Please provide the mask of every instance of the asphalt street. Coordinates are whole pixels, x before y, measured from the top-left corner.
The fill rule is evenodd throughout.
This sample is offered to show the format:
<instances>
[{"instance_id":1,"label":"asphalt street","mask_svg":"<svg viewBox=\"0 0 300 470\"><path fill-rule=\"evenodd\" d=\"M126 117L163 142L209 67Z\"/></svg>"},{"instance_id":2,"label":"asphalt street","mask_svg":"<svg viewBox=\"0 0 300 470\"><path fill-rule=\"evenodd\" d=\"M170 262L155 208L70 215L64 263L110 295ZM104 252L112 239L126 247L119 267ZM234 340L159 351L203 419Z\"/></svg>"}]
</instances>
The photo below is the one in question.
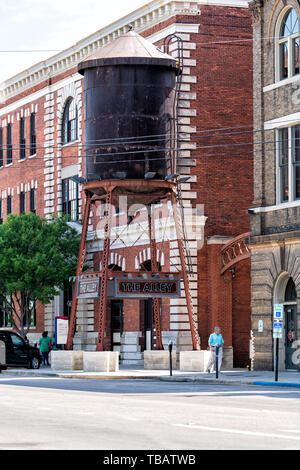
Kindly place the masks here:
<instances>
[{"instance_id":1,"label":"asphalt street","mask_svg":"<svg viewBox=\"0 0 300 470\"><path fill-rule=\"evenodd\" d=\"M91 380L31 377L3 376L0 380L1 419L0 423L0 450L142 450L160 449L164 450L241 449L300 449L300 390L251 386L219 385L133 380Z\"/></svg>"}]
</instances>

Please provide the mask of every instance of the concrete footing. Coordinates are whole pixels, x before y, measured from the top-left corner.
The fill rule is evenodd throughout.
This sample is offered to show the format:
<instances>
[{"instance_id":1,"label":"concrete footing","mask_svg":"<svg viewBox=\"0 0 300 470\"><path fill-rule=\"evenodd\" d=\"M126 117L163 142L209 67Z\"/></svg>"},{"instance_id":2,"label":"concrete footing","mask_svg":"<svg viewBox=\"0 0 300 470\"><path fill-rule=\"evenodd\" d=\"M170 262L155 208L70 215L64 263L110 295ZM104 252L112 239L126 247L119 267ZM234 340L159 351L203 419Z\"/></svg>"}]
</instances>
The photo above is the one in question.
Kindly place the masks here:
<instances>
[{"instance_id":1,"label":"concrete footing","mask_svg":"<svg viewBox=\"0 0 300 470\"><path fill-rule=\"evenodd\" d=\"M144 369L151 370L169 370L170 364L169 355L169 351L163 350L144 350ZM176 351L172 351L172 367L175 371L176 367Z\"/></svg>"},{"instance_id":2,"label":"concrete footing","mask_svg":"<svg viewBox=\"0 0 300 470\"><path fill-rule=\"evenodd\" d=\"M65 351L51 350L51 369L58 370L83 370L83 351L75 351L71 350Z\"/></svg>"},{"instance_id":3,"label":"concrete footing","mask_svg":"<svg viewBox=\"0 0 300 470\"><path fill-rule=\"evenodd\" d=\"M99 352L83 351L83 370L90 372L115 372L119 370L119 351L97 351Z\"/></svg>"},{"instance_id":4,"label":"concrete footing","mask_svg":"<svg viewBox=\"0 0 300 470\"><path fill-rule=\"evenodd\" d=\"M205 372L207 369L207 365L209 361L210 357L210 350L202 350L200 351L180 351L179 367L181 371L196 371ZM223 347L223 351L222 368L227 370L233 368L233 347Z\"/></svg>"},{"instance_id":5,"label":"concrete footing","mask_svg":"<svg viewBox=\"0 0 300 470\"><path fill-rule=\"evenodd\" d=\"M199 351L180 351L179 362L179 367L181 371L196 371L205 372L210 358L210 351L204 350Z\"/></svg>"}]
</instances>

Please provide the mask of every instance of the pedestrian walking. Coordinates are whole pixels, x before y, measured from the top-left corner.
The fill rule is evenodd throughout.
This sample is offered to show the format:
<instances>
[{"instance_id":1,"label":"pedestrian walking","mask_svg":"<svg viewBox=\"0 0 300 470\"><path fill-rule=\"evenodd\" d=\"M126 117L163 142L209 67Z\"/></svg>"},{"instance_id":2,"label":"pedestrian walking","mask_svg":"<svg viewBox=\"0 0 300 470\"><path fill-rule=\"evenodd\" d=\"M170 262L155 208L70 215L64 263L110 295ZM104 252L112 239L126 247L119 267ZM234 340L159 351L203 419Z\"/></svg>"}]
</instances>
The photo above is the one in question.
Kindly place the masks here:
<instances>
[{"instance_id":1,"label":"pedestrian walking","mask_svg":"<svg viewBox=\"0 0 300 470\"><path fill-rule=\"evenodd\" d=\"M210 335L208 343L211 353L208 365L207 366L207 372L209 373L213 371L216 359L216 347L219 347L218 356L218 371L220 372L222 361L223 356L222 345L224 344L224 340L222 335L221 332L221 328L217 326L214 328L214 332Z\"/></svg>"},{"instance_id":2,"label":"pedestrian walking","mask_svg":"<svg viewBox=\"0 0 300 470\"><path fill-rule=\"evenodd\" d=\"M43 365L50 365L49 362L49 353L52 347L51 344L51 339L48 335L48 332L46 331L45 330L42 334L42 336L39 341L40 350L42 357L42 361Z\"/></svg>"}]
</instances>

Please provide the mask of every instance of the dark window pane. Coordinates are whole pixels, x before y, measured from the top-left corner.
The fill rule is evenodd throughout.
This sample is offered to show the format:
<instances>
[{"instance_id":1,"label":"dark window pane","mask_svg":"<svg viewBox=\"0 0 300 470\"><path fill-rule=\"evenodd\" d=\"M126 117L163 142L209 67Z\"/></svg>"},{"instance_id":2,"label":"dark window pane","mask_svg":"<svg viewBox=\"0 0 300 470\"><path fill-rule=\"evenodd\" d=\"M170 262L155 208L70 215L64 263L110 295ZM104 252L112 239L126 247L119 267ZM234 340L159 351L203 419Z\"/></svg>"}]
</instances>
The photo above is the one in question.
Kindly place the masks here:
<instances>
[{"instance_id":1,"label":"dark window pane","mask_svg":"<svg viewBox=\"0 0 300 470\"><path fill-rule=\"evenodd\" d=\"M64 215L69 215L72 221L77 221L78 217L79 197L78 184L71 179L66 179L62 181L62 210Z\"/></svg>"},{"instance_id":2,"label":"dark window pane","mask_svg":"<svg viewBox=\"0 0 300 470\"><path fill-rule=\"evenodd\" d=\"M66 104L63 115L62 126L62 143L64 144L73 141L77 139L77 107L73 99L69 99Z\"/></svg>"},{"instance_id":3,"label":"dark window pane","mask_svg":"<svg viewBox=\"0 0 300 470\"><path fill-rule=\"evenodd\" d=\"M25 132L25 120L26 119L22 118L20 120L20 159L24 159L26 156L26 151Z\"/></svg>"},{"instance_id":4,"label":"dark window pane","mask_svg":"<svg viewBox=\"0 0 300 470\"><path fill-rule=\"evenodd\" d=\"M12 162L12 129L11 124L8 124L7 127L7 164L13 163Z\"/></svg>"},{"instance_id":5,"label":"dark window pane","mask_svg":"<svg viewBox=\"0 0 300 470\"><path fill-rule=\"evenodd\" d=\"M20 192L20 214L24 214L25 212L25 192Z\"/></svg>"},{"instance_id":6,"label":"dark window pane","mask_svg":"<svg viewBox=\"0 0 300 470\"><path fill-rule=\"evenodd\" d=\"M281 182L281 202L288 201L289 197L288 177L288 166L284 166L280 168Z\"/></svg>"},{"instance_id":7,"label":"dark window pane","mask_svg":"<svg viewBox=\"0 0 300 470\"><path fill-rule=\"evenodd\" d=\"M284 42L279 45L280 50L280 79L284 79L288 77L288 43L286 42Z\"/></svg>"},{"instance_id":8,"label":"dark window pane","mask_svg":"<svg viewBox=\"0 0 300 470\"><path fill-rule=\"evenodd\" d=\"M293 126L292 131L292 135L293 143L292 141L293 155L293 160L297 162L298 160L300 163L300 125L296 125L298 126Z\"/></svg>"},{"instance_id":9,"label":"dark window pane","mask_svg":"<svg viewBox=\"0 0 300 470\"><path fill-rule=\"evenodd\" d=\"M279 164L282 165L288 164L288 149L289 145L288 138L288 128L284 128L279 131Z\"/></svg>"},{"instance_id":10,"label":"dark window pane","mask_svg":"<svg viewBox=\"0 0 300 470\"><path fill-rule=\"evenodd\" d=\"M296 165L295 170L295 198L299 199L300 197L300 165Z\"/></svg>"},{"instance_id":11,"label":"dark window pane","mask_svg":"<svg viewBox=\"0 0 300 470\"><path fill-rule=\"evenodd\" d=\"M32 113L30 117L30 155L34 155L36 152L36 118L35 113Z\"/></svg>"},{"instance_id":12,"label":"dark window pane","mask_svg":"<svg viewBox=\"0 0 300 470\"><path fill-rule=\"evenodd\" d=\"M30 210L32 213L36 213L36 191L35 189L31 189L30 192Z\"/></svg>"},{"instance_id":13,"label":"dark window pane","mask_svg":"<svg viewBox=\"0 0 300 470\"><path fill-rule=\"evenodd\" d=\"M299 74L299 37L295 39L293 39L293 75Z\"/></svg>"},{"instance_id":14,"label":"dark window pane","mask_svg":"<svg viewBox=\"0 0 300 470\"><path fill-rule=\"evenodd\" d=\"M7 213L8 215L12 213L12 198L13 197L9 196L7 198Z\"/></svg>"}]
</instances>

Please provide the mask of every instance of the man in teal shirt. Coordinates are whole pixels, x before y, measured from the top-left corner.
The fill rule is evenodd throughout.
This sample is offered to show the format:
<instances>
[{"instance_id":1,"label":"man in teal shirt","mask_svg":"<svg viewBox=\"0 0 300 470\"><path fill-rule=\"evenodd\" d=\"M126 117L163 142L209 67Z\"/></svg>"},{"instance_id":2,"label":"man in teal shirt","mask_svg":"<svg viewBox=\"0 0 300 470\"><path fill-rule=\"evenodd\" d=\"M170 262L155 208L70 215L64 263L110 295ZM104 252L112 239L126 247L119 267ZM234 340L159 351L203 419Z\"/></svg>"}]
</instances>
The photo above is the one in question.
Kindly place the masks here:
<instances>
[{"instance_id":1,"label":"man in teal shirt","mask_svg":"<svg viewBox=\"0 0 300 470\"><path fill-rule=\"evenodd\" d=\"M216 358L216 347L219 346L218 359L218 371L220 372L221 367L222 363L223 352L222 351L222 345L224 344L224 340L221 333L221 328L217 326L216 326L213 333L210 336L208 342L210 348L211 354L208 365L207 366L207 372L210 373L213 369L211 370L215 364Z\"/></svg>"}]
</instances>

